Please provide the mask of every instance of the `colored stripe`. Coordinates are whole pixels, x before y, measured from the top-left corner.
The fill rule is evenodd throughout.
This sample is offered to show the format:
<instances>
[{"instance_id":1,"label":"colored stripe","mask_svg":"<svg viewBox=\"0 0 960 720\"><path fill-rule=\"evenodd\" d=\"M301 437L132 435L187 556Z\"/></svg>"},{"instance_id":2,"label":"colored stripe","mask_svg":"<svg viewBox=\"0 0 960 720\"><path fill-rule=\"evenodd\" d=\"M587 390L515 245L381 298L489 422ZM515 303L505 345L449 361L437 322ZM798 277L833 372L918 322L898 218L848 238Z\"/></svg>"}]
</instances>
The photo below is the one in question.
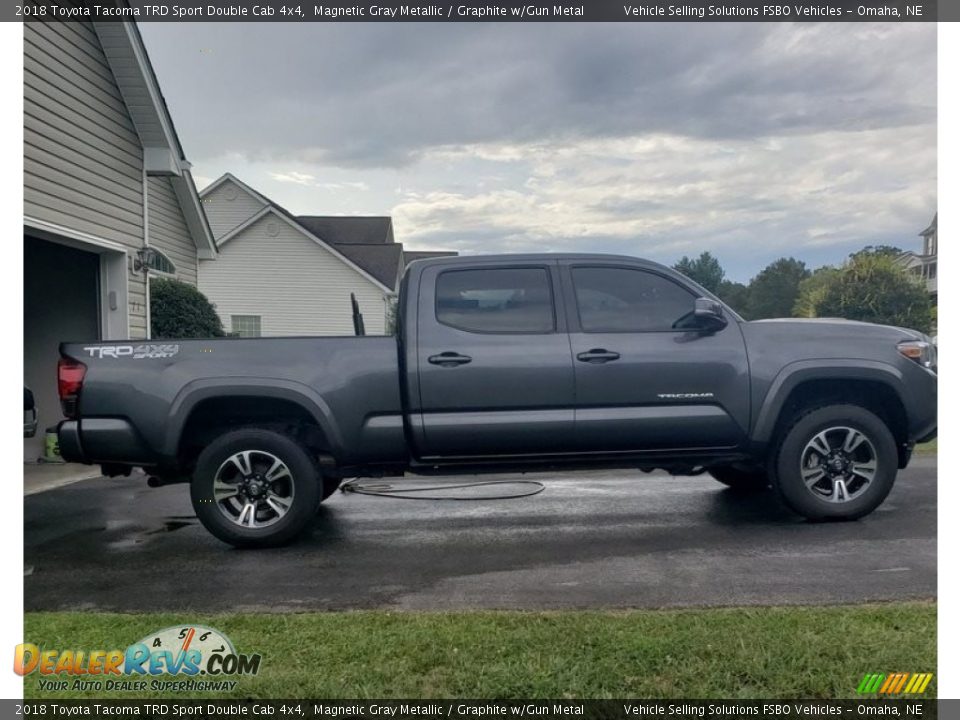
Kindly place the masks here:
<instances>
[{"instance_id":1,"label":"colored stripe","mask_svg":"<svg viewBox=\"0 0 960 720\"><path fill-rule=\"evenodd\" d=\"M909 673L902 673L899 681L895 688L890 691L894 694L900 693L909 676Z\"/></svg>"},{"instance_id":2,"label":"colored stripe","mask_svg":"<svg viewBox=\"0 0 960 720\"><path fill-rule=\"evenodd\" d=\"M873 693L893 695L900 694L922 694L933 679L933 673L907 673L901 672L892 674L866 673L857 688L856 692L862 694L869 694Z\"/></svg>"},{"instance_id":3,"label":"colored stripe","mask_svg":"<svg viewBox=\"0 0 960 720\"><path fill-rule=\"evenodd\" d=\"M907 685L904 689L904 693L908 694L913 692L915 688L919 683L921 676L920 674L914 673L911 677Z\"/></svg>"},{"instance_id":4,"label":"colored stripe","mask_svg":"<svg viewBox=\"0 0 960 720\"><path fill-rule=\"evenodd\" d=\"M893 694L896 692L896 688L901 678L902 673L892 673L889 684L886 690L886 694Z\"/></svg>"}]
</instances>

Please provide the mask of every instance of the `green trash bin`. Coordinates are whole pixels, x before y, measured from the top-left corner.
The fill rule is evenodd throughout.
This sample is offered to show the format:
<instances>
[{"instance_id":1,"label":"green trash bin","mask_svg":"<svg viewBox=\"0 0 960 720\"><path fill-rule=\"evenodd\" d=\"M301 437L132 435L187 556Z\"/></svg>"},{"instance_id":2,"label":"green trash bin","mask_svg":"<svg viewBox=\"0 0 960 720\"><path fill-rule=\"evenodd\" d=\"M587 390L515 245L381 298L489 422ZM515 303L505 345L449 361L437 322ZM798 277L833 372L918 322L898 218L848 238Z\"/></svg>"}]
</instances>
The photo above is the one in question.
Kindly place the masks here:
<instances>
[{"instance_id":1,"label":"green trash bin","mask_svg":"<svg viewBox=\"0 0 960 720\"><path fill-rule=\"evenodd\" d=\"M45 437L43 461L53 463L63 463L64 461L59 452L59 441L56 427L48 427L45 432Z\"/></svg>"}]
</instances>

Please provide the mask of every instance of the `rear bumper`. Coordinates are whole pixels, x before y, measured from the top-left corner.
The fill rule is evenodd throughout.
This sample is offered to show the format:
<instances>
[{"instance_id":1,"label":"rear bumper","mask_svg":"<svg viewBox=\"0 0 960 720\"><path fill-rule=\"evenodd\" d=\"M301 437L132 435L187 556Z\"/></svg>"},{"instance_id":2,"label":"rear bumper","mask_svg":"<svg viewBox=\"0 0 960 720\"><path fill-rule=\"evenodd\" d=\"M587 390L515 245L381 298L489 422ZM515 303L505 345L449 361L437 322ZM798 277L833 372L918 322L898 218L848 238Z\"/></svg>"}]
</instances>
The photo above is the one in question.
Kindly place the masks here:
<instances>
[{"instance_id":1,"label":"rear bumper","mask_svg":"<svg viewBox=\"0 0 960 720\"><path fill-rule=\"evenodd\" d=\"M79 430L79 422L70 420L60 422L57 429L59 451L62 458L68 462L72 462L87 463L80 443Z\"/></svg>"},{"instance_id":2,"label":"rear bumper","mask_svg":"<svg viewBox=\"0 0 960 720\"><path fill-rule=\"evenodd\" d=\"M89 464L102 463L113 463L137 465L151 465L153 454L130 422L121 418L85 418L80 420L68 420L61 422L58 428L59 452L65 461Z\"/></svg>"}]
</instances>

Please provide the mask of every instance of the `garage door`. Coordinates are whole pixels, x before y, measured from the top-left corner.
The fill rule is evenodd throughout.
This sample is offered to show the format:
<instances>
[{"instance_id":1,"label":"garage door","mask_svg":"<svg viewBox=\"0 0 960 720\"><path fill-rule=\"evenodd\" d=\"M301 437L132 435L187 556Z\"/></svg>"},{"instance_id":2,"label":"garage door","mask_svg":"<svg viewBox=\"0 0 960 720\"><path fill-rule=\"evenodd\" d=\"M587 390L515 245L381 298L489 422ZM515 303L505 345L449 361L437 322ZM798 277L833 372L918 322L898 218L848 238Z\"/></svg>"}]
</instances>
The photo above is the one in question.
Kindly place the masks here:
<instances>
[{"instance_id":1,"label":"garage door","mask_svg":"<svg viewBox=\"0 0 960 720\"><path fill-rule=\"evenodd\" d=\"M59 343L63 341L90 341L100 339L99 282L100 255L24 235L24 382L34 390L40 417L38 437L24 441L25 461L32 461L42 454L44 428L55 425L61 418L56 382L56 371Z\"/></svg>"}]
</instances>

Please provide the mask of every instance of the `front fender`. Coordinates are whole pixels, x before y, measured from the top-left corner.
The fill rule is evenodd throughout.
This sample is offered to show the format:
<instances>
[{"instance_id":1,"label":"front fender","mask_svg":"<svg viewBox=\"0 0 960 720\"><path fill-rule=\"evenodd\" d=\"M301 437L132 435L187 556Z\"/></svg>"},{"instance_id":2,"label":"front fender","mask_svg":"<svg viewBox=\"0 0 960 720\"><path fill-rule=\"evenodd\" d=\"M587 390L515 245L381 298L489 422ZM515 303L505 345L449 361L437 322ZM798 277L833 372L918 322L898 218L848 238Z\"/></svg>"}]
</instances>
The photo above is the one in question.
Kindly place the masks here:
<instances>
[{"instance_id":1,"label":"front fender","mask_svg":"<svg viewBox=\"0 0 960 720\"><path fill-rule=\"evenodd\" d=\"M170 458L176 457L184 427L193 409L201 402L208 399L234 396L257 397L290 401L300 406L314 418L330 445L330 452L335 458L343 454L343 440L337 424L328 405L318 393L307 385L293 381L270 378L242 377L200 379L189 383L182 388L171 405L166 424L163 453Z\"/></svg>"},{"instance_id":2,"label":"front fender","mask_svg":"<svg viewBox=\"0 0 960 720\"><path fill-rule=\"evenodd\" d=\"M861 380L882 382L893 390L905 408L910 407L903 394L904 382L902 372L896 367L885 362L866 360L819 359L798 361L788 364L776 376L770 385L759 410L750 439L756 443L768 443L772 437L779 415L791 392L802 383L813 380Z\"/></svg>"}]
</instances>

